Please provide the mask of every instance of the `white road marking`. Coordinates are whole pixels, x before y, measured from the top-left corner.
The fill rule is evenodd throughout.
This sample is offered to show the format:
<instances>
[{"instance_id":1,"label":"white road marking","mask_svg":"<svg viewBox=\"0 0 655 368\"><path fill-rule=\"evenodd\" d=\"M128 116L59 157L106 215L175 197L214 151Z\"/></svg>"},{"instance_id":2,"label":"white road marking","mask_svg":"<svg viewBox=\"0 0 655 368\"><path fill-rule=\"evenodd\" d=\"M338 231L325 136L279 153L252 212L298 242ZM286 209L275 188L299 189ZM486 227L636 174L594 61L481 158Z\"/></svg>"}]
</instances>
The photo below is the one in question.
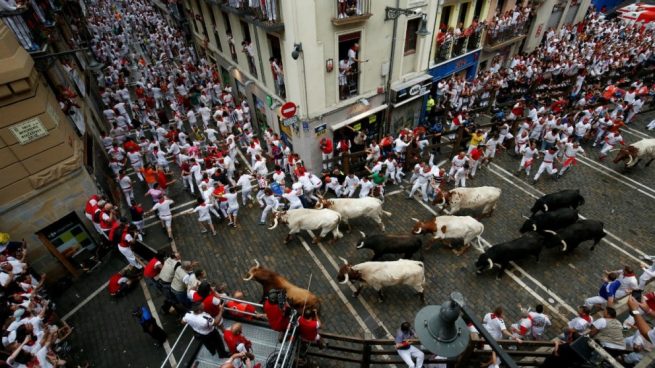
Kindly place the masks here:
<instances>
[{"instance_id":1,"label":"white road marking","mask_svg":"<svg viewBox=\"0 0 655 368\"><path fill-rule=\"evenodd\" d=\"M144 280L145 279L140 279L140 285L143 291L147 303L152 315L156 322L160 327L163 325L158 314L157 309L152 300L151 294ZM171 348L167 337L163 345L167 355L171 353ZM172 367L176 367L177 363L175 359L172 354L171 354L168 360Z\"/></svg>"},{"instance_id":2,"label":"white road marking","mask_svg":"<svg viewBox=\"0 0 655 368\"><path fill-rule=\"evenodd\" d=\"M393 335L387 327L383 324L381 320L361 295L357 297L364 307L371 316L383 329L387 333L387 337L393 338ZM319 241L318 244L319 248L328 260L334 269L334 270L338 272L340 267L334 258L327 251L324 245ZM348 286L351 290L351 291L355 292L356 288L349 282ZM316 238L312 231L308 230L309 235L313 238Z\"/></svg>"},{"instance_id":3,"label":"white road marking","mask_svg":"<svg viewBox=\"0 0 655 368\"><path fill-rule=\"evenodd\" d=\"M514 275L511 271L507 269L503 272L507 275L530 294L538 300L545 306L551 309L553 313L565 322L568 322L568 318L561 313L556 307L542 297L535 291L522 281L518 276ZM561 306L577 315L577 311L565 302L558 296L538 281L531 276L524 270L513 262L511 262L512 266L524 275L529 278L537 285L559 302ZM417 202L425 208L431 213L436 216L438 216L437 212L421 201L417 200ZM484 249L480 249L475 242L472 242L474 248L481 253L484 253ZM486 244L491 245L486 239L481 238Z\"/></svg>"},{"instance_id":4,"label":"white road marking","mask_svg":"<svg viewBox=\"0 0 655 368\"><path fill-rule=\"evenodd\" d=\"M91 294L78 304L74 308L61 318L64 322L68 319L89 302L96 296L105 289L106 289L109 283L108 281L103 284ZM129 266L129 265L124 267L121 271L122 271L126 270Z\"/></svg>"},{"instance_id":5,"label":"white road marking","mask_svg":"<svg viewBox=\"0 0 655 368\"><path fill-rule=\"evenodd\" d=\"M636 136L637 136L648 139L653 138L653 136L649 135L649 134L627 126L621 127L622 131L630 133Z\"/></svg>"},{"instance_id":6,"label":"white road marking","mask_svg":"<svg viewBox=\"0 0 655 368\"><path fill-rule=\"evenodd\" d=\"M312 259L318 267L322 273L325 278L349 311L361 328L365 331L373 336L373 334L364 321L359 315L335 282L330 274L307 243L302 237L301 235L297 234L296 236L300 241L302 245L309 254Z\"/></svg>"},{"instance_id":7,"label":"white road marking","mask_svg":"<svg viewBox=\"0 0 655 368\"><path fill-rule=\"evenodd\" d=\"M655 200L655 189L652 188L624 175L617 171L613 169L588 158L580 157L579 162L585 165L602 174L622 183L631 188L636 190L641 193ZM645 190L652 192L648 193L643 190ZM641 189L637 187L636 186L642 187ZM635 185L629 184L631 183Z\"/></svg>"},{"instance_id":8,"label":"white road marking","mask_svg":"<svg viewBox=\"0 0 655 368\"><path fill-rule=\"evenodd\" d=\"M523 181L524 180L514 178L513 175L498 165L492 162L493 167L497 169L506 173L507 175L512 176L512 180L497 172L493 169L489 167L489 171L500 177L502 179L528 195L536 199L540 197L537 196L516 184L514 181L520 182L526 185L530 185ZM606 229L604 229L605 233L609 236L613 238L625 246L631 249L635 252L641 255L645 255L647 254L637 248L626 242ZM624 249L610 241L604 238L602 240L622 253L636 261L641 262L643 261L641 259L629 253ZM530 188L542 196L546 194L545 193L536 188L532 187ZM585 216L579 215L580 219L587 219Z\"/></svg>"}]
</instances>

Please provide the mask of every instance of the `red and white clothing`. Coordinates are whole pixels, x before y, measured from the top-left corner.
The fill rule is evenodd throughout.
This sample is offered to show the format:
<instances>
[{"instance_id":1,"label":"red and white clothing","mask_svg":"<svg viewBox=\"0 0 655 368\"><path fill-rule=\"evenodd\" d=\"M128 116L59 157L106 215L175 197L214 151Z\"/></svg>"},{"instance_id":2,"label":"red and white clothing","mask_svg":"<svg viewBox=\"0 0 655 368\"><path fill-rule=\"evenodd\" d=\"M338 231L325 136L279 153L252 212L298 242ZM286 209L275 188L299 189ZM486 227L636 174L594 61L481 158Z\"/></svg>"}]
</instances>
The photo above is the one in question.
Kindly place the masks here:
<instances>
[{"instance_id":1,"label":"red and white clothing","mask_svg":"<svg viewBox=\"0 0 655 368\"><path fill-rule=\"evenodd\" d=\"M318 332L321 323L316 320L311 320L305 319L302 315L298 320L298 326L299 334L302 340L306 342L315 342L320 340L320 336Z\"/></svg>"},{"instance_id":2,"label":"red and white clothing","mask_svg":"<svg viewBox=\"0 0 655 368\"><path fill-rule=\"evenodd\" d=\"M584 154L584 150L580 147L574 147L574 143L566 143L564 150L564 162L562 166L560 174L563 174L571 165L575 165L577 162L577 158L576 158L578 154Z\"/></svg>"},{"instance_id":3,"label":"red and white clothing","mask_svg":"<svg viewBox=\"0 0 655 368\"><path fill-rule=\"evenodd\" d=\"M93 215L98 208L98 201L100 197L97 195L92 195L87 202L85 206L85 216L91 221L93 221Z\"/></svg>"},{"instance_id":4,"label":"red and white clothing","mask_svg":"<svg viewBox=\"0 0 655 368\"><path fill-rule=\"evenodd\" d=\"M536 340L541 340L544 334L546 327L550 326L551 322L548 316L542 313L535 312L534 311L529 312L529 317L532 323L532 337Z\"/></svg>"},{"instance_id":5,"label":"red and white clothing","mask_svg":"<svg viewBox=\"0 0 655 368\"><path fill-rule=\"evenodd\" d=\"M552 175L557 173L557 169L555 169L553 164L557 156L557 152L553 153L552 154L550 150L546 150L544 154L544 158L534 178L535 181L538 180L541 175L546 170L548 174Z\"/></svg>"},{"instance_id":6,"label":"red and white clothing","mask_svg":"<svg viewBox=\"0 0 655 368\"><path fill-rule=\"evenodd\" d=\"M124 175L124 176L118 178L119 184L119 185L125 196L126 201L129 207L132 205L132 200L134 200L134 195L132 185L132 181L128 175Z\"/></svg>"},{"instance_id":7,"label":"red and white clothing","mask_svg":"<svg viewBox=\"0 0 655 368\"><path fill-rule=\"evenodd\" d=\"M523 317L516 323L511 325L511 329L514 337L517 337L522 339L528 337L532 329L532 322L531 318L527 317Z\"/></svg>"},{"instance_id":8,"label":"red and white clothing","mask_svg":"<svg viewBox=\"0 0 655 368\"><path fill-rule=\"evenodd\" d=\"M137 260L131 248L131 246L135 241L134 237L126 230L121 234L121 238L119 242L118 249L123 255L127 260L129 264L138 269L141 269L143 266Z\"/></svg>"},{"instance_id":9,"label":"red and white clothing","mask_svg":"<svg viewBox=\"0 0 655 368\"><path fill-rule=\"evenodd\" d=\"M459 156L461 155L456 155L451 161L451 166L448 175L449 177L453 177L457 170L463 167L464 165L468 160L467 156L461 157Z\"/></svg>"},{"instance_id":10,"label":"red and white clothing","mask_svg":"<svg viewBox=\"0 0 655 368\"><path fill-rule=\"evenodd\" d=\"M504 320L500 317L497 316L493 313L487 313L483 319L483 325L484 327L494 339L498 340L502 339L503 335L503 330L506 330L506 326Z\"/></svg>"},{"instance_id":11,"label":"red and white clothing","mask_svg":"<svg viewBox=\"0 0 655 368\"><path fill-rule=\"evenodd\" d=\"M624 145L624 141L622 137L619 132L611 132L606 135L600 154L601 157L605 157L609 151L613 149L617 145Z\"/></svg>"}]
</instances>

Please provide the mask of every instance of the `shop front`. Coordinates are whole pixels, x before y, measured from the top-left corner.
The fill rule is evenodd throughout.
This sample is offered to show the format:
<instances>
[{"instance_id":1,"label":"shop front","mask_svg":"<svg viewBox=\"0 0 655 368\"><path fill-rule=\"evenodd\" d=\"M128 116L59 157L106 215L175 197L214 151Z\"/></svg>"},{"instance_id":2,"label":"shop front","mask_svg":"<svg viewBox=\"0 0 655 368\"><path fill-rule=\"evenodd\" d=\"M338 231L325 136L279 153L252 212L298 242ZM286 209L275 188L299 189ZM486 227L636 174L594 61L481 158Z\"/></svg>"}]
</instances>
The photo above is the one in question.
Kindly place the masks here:
<instances>
[{"instance_id":1,"label":"shop front","mask_svg":"<svg viewBox=\"0 0 655 368\"><path fill-rule=\"evenodd\" d=\"M389 132L394 135L403 128L407 128L412 129L418 124L422 115L423 106L425 106L425 102L432 86L432 76L428 74L424 74L405 82L396 84L391 86L391 95L390 99L391 105Z\"/></svg>"},{"instance_id":2,"label":"shop front","mask_svg":"<svg viewBox=\"0 0 655 368\"><path fill-rule=\"evenodd\" d=\"M475 78L477 71L478 64L480 56L480 50L475 51L437 65L428 70L428 73L433 77L433 83L456 74L464 76L468 80Z\"/></svg>"}]
</instances>

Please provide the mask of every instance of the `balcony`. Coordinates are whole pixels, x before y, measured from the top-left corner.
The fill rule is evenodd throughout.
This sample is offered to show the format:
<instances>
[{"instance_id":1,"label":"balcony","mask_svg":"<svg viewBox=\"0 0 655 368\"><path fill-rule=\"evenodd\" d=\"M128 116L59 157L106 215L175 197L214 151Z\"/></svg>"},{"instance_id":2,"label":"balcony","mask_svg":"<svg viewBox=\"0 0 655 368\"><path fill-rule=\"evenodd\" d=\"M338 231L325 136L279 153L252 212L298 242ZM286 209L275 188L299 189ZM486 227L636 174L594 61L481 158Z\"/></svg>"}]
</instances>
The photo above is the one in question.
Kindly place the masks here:
<instances>
[{"instance_id":1,"label":"balcony","mask_svg":"<svg viewBox=\"0 0 655 368\"><path fill-rule=\"evenodd\" d=\"M370 12L370 0L346 0L345 2L341 2L338 0L334 0L336 7L335 15L331 20L333 25L340 26L364 22L372 16Z\"/></svg>"},{"instance_id":2,"label":"balcony","mask_svg":"<svg viewBox=\"0 0 655 368\"><path fill-rule=\"evenodd\" d=\"M487 33L485 43L485 51L494 51L523 38L529 30L530 23L527 20L510 26L500 26L491 24L487 28Z\"/></svg>"},{"instance_id":3,"label":"balcony","mask_svg":"<svg viewBox=\"0 0 655 368\"><path fill-rule=\"evenodd\" d=\"M236 15L243 18L248 22L252 23L268 32L284 32L284 24L281 16L279 0L265 0L265 7L261 7L261 2L256 2L257 6L250 6L250 1L246 0L205 0L212 4L218 4L222 10Z\"/></svg>"},{"instance_id":4,"label":"balcony","mask_svg":"<svg viewBox=\"0 0 655 368\"><path fill-rule=\"evenodd\" d=\"M13 10L0 10L0 18L15 35L20 45L30 54L37 54L45 51L47 47L48 37L47 33L49 28L55 23L51 20L49 20L44 16L48 15L42 11L44 10L39 8L39 12L34 11L29 4L17 7Z\"/></svg>"}]
</instances>

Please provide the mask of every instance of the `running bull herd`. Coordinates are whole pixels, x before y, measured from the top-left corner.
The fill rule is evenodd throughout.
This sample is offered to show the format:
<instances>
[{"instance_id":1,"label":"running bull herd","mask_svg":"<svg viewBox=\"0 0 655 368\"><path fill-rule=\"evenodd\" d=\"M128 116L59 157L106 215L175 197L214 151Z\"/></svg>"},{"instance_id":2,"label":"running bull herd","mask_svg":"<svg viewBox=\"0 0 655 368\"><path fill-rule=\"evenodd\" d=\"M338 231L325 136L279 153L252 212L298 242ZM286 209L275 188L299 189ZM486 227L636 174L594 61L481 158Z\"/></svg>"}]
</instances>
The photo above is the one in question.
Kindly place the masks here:
<instances>
[{"instance_id":1,"label":"running bull herd","mask_svg":"<svg viewBox=\"0 0 655 368\"><path fill-rule=\"evenodd\" d=\"M345 259L340 257L343 263L336 278L341 284L354 283L356 290L353 296L357 296L366 284L378 292L379 301L383 300L382 288L397 285L405 285L414 289L424 303L425 272L423 262L411 260L418 252L422 261L423 235L427 234L451 248L456 255L462 255L476 239L479 250L484 248L480 240L485 226L472 216L460 216L456 214L465 211L481 216L491 216L501 195L501 189L488 187L458 188L439 193L433 203L445 214L423 221L416 219L411 234L368 234L359 230L361 236L356 244L356 249L368 249L374 253L371 261L352 265ZM543 248L557 248L559 252L570 253L582 243L589 240L593 241L592 251L606 234L602 222L588 219L580 220L577 209L586 202L578 190L564 190L538 198L531 210L531 217L524 216L525 221L519 230L522 235L516 239L491 246L480 255L475 263L476 275L499 267L497 278L501 277L510 262L532 257L538 261ZM270 230L275 229L280 222L289 226L286 243L302 230L315 232L314 243L331 234L333 243L343 236L339 229L340 223L346 223L350 232L349 221L359 218L369 218L378 224L382 233L386 230L381 218L392 215L382 209L382 203L378 198L367 197L363 198L320 198L315 209L298 209L276 212ZM320 302L317 297L309 291L296 286L277 273L262 267L256 260L244 280L255 280L262 284L265 293L271 288L284 289L291 298L293 307L298 307L300 300L310 300L317 308ZM399 255L403 258L393 261L379 261L386 254Z\"/></svg>"}]
</instances>

